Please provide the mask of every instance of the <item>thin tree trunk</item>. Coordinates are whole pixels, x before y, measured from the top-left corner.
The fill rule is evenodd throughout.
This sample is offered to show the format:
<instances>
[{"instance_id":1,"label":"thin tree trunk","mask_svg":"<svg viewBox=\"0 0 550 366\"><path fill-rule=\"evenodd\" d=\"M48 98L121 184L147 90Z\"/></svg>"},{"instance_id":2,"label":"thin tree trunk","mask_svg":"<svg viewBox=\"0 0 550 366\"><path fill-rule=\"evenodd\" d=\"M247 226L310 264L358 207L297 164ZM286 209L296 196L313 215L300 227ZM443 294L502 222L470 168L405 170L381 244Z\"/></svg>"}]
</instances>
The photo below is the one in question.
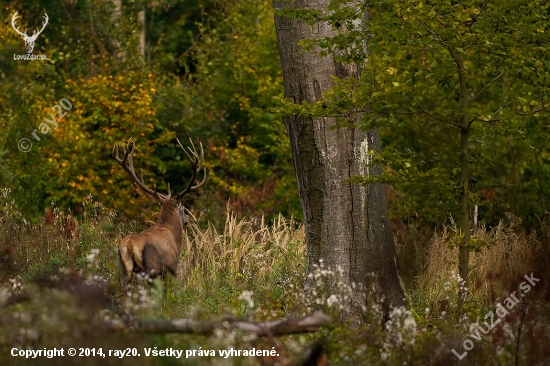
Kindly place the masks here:
<instances>
[{"instance_id":1,"label":"thin tree trunk","mask_svg":"<svg viewBox=\"0 0 550 366\"><path fill-rule=\"evenodd\" d=\"M145 60L146 50L146 15L145 10L141 10L138 14L137 16L138 20L138 24L139 24L141 28L140 37L140 53L144 60Z\"/></svg>"},{"instance_id":2,"label":"thin tree trunk","mask_svg":"<svg viewBox=\"0 0 550 366\"><path fill-rule=\"evenodd\" d=\"M122 1L120 0L112 0L115 9L112 15L112 20L114 24L119 24L121 20L122 14ZM117 39L113 39L112 41L115 49L114 56L114 58L123 61L125 58L125 54L120 43Z\"/></svg>"},{"instance_id":3,"label":"thin tree trunk","mask_svg":"<svg viewBox=\"0 0 550 366\"><path fill-rule=\"evenodd\" d=\"M458 63L458 69L460 93L460 105L462 113L461 124L461 145L460 150L461 172L460 185L461 183L461 192L460 196L461 204L461 231L463 235L463 239L459 249L459 275L465 282L466 289L468 285L469 261L469 243L471 238L470 223L469 194L469 147L470 125L469 117L467 112L469 107L468 92L464 70L464 63L462 58ZM465 294L461 294L460 299L464 297Z\"/></svg>"},{"instance_id":4,"label":"thin tree trunk","mask_svg":"<svg viewBox=\"0 0 550 366\"><path fill-rule=\"evenodd\" d=\"M397 261L392 228L386 216L387 206L384 184L364 186L344 182L355 175L367 176L381 173L381 167L366 168L371 159L370 150L380 151L380 139L378 130L363 131L356 128L343 128L333 129L337 122L333 117L315 117L291 115L283 118L290 139L300 198L304 215L307 247L308 273L313 272L313 266L323 259L325 264L333 269L340 269L343 274L343 280L350 284L363 284L367 286L371 283L369 275L374 272L379 290L383 293L386 309L404 304L404 296L397 270ZM321 58L316 51L304 52L298 44L301 39L320 38L336 35L335 31L329 24L321 23L311 26L297 19L276 16L275 23L285 84L285 97L293 99L295 103L312 102L322 99L322 94L334 85L331 76L348 77L357 76L358 72L356 65L343 65L330 56ZM316 8L325 12L330 0L312 1L295 1L274 2L275 8L298 7ZM360 294L356 293L355 302L361 302Z\"/></svg>"}]
</instances>

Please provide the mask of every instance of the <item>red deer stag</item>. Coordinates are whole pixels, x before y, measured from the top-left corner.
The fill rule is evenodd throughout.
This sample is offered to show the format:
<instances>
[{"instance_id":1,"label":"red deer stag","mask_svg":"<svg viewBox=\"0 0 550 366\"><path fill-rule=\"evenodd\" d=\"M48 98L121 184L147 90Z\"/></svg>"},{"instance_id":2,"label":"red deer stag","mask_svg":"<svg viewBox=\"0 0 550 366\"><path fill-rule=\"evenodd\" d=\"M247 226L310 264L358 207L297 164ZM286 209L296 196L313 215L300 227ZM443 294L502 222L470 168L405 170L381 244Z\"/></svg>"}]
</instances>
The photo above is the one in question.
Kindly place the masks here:
<instances>
[{"instance_id":1,"label":"red deer stag","mask_svg":"<svg viewBox=\"0 0 550 366\"><path fill-rule=\"evenodd\" d=\"M193 159L177 139L178 144L183 150L191 164L193 171L191 178L185 189L172 197L170 187L168 183L168 195L164 195L145 186L142 173L138 179L134 170L133 161L133 156L135 145L130 138L124 150L124 157L120 159L117 144L113 147L112 156L130 175L133 180L141 189L159 200L161 207L158 219L155 225L138 234L129 235L119 243L118 251L122 274L122 281L125 292L127 291L132 278L133 273L141 273L152 279L160 275L164 283L164 292L166 296L167 287L165 272L167 271L175 276L179 257L183 242L183 228L189 222L184 206L179 202L188 193L201 187L206 182L206 170L203 166L204 154L202 143L200 145L201 150L200 157L191 139L192 149L187 147L193 156ZM204 169L204 178L200 183L193 185L199 173Z\"/></svg>"}]
</instances>

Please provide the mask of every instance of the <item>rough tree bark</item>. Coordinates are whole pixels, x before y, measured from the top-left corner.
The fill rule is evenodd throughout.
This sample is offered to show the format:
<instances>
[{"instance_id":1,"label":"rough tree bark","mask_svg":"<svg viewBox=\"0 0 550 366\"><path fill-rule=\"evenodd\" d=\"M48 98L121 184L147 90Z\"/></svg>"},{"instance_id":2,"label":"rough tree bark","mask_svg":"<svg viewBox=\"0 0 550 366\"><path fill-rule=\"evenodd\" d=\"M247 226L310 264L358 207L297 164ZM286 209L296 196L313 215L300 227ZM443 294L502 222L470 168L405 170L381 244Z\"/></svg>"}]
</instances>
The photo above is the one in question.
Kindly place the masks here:
<instances>
[{"instance_id":1,"label":"rough tree bark","mask_svg":"<svg viewBox=\"0 0 550 366\"><path fill-rule=\"evenodd\" d=\"M363 186L344 182L354 175L380 174L380 168L366 168L370 158L369 150L380 150L380 137L377 129L362 131L356 128L345 128L333 129L337 121L333 117L314 118L307 116L290 115L283 118L291 143L295 171L297 176L300 198L304 216L307 246L308 272L312 272L312 266L321 259L333 269L341 267L346 281L371 285L369 273L374 273L377 279L378 289L383 292L386 314L389 307L400 306L406 303L398 274L393 233L388 219L383 217L387 211L385 187L381 184ZM342 77L352 77L358 75L356 66L340 64L331 56L321 58L316 51L305 52L298 44L301 39L322 38L336 35L335 31L329 24L321 23L311 26L298 19L275 16L275 24L283 73L286 98L293 98L295 103L318 101L323 93L334 85L331 75ZM322 10L326 15L329 0L294 0L290 1L274 1L275 9L303 7Z\"/></svg>"}]
</instances>

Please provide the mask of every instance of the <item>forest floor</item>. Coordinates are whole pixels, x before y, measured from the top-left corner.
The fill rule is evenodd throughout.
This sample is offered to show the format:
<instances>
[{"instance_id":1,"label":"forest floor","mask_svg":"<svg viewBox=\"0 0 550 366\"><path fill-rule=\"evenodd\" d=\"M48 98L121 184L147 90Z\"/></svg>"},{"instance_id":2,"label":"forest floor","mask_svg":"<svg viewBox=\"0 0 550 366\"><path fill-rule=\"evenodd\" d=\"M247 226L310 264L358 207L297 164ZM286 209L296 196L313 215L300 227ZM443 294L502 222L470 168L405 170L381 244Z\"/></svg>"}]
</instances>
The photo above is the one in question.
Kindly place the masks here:
<instances>
[{"instance_id":1,"label":"forest floor","mask_svg":"<svg viewBox=\"0 0 550 366\"><path fill-rule=\"evenodd\" d=\"M303 294L306 272L305 237L301 223L280 217L272 222L239 218L228 209L223 226L189 224L177 276L170 279L163 318L171 319L220 320L228 317L253 321L267 321L308 315L320 310L332 318L332 323L313 333L272 337L261 337L229 329L220 329L210 336L186 334L144 334L131 329L114 331L104 328L104 320L118 320L130 325L137 319L159 319L163 293L160 279L152 285L137 280L127 297L122 292L116 243L130 233L142 230L143 225L104 211L101 204L89 198L78 221L56 208L39 223L28 223L18 211L6 189L0 195L0 308L0 365L98 364L159 365L438 365L550 365L550 267L550 230L528 233L518 225L500 225L494 228L480 227L476 235L481 248L472 254L470 283L464 303L460 307L458 296L461 281L457 274L457 249L452 247L458 230L452 225L438 232L418 230L413 227L395 226L395 236L408 306L390 311L388 323L382 324L382 310L376 292L345 284L338 269L330 269L320 262L312 274L312 292ZM50 350L65 349L62 359L44 357L24 358L25 350ZM251 350L277 350L276 356L239 356L224 352ZM362 291L367 305L353 306L350 294ZM154 356L153 350L173 352L167 356ZM66 356L69 348L77 349L77 357ZM114 350L128 350L126 355Z\"/></svg>"}]
</instances>

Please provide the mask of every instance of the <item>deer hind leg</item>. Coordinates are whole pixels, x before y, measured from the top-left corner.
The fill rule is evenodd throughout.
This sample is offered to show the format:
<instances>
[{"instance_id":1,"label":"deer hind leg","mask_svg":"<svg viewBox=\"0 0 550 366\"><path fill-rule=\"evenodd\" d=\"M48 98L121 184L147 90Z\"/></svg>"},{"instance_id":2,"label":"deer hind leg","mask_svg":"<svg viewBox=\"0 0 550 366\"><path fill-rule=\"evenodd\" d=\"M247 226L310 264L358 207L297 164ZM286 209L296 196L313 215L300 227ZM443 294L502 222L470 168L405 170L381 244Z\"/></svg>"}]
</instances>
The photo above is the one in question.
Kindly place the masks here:
<instances>
[{"instance_id":1,"label":"deer hind leg","mask_svg":"<svg viewBox=\"0 0 550 366\"><path fill-rule=\"evenodd\" d=\"M156 247L150 244L146 244L143 249L142 254L143 268L143 272L152 280L158 276L162 274L162 260L160 255Z\"/></svg>"},{"instance_id":2,"label":"deer hind leg","mask_svg":"<svg viewBox=\"0 0 550 366\"><path fill-rule=\"evenodd\" d=\"M163 297L160 312L162 317L166 298L166 288L165 273L162 258L158 250L154 245L146 244L143 249L143 270L146 275L148 275L152 284L152 280L160 275L163 288Z\"/></svg>"},{"instance_id":3,"label":"deer hind leg","mask_svg":"<svg viewBox=\"0 0 550 366\"><path fill-rule=\"evenodd\" d=\"M177 277L177 271L178 261L177 259L166 265L165 270L165 271L167 270L172 276Z\"/></svg>"},{"instance_id":4,"label":"deer hind leg","mask_svg":"<svg viewBox=\"0 0 550 366\"><path fill-rule=\"evenodd\" d=\"M122 280L123 290L127 293L132 276L134 268L134 263L133 259L126 246L121 246L123 247L119 247L118 253L120 265L122 273Z\"/></svg>"}]
</instances>

